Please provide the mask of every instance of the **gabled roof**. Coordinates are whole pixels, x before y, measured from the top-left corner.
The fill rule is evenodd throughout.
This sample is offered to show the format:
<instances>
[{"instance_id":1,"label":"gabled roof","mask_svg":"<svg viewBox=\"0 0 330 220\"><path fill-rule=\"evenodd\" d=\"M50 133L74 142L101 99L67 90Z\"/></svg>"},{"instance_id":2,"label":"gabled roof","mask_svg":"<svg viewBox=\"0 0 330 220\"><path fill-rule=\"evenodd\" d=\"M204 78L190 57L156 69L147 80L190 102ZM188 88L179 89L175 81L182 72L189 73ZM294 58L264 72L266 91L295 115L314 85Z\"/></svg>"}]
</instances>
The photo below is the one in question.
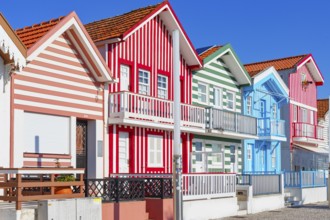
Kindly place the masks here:
<instances>
[{"instance_id":1,"label":"gabled roof","mask_svg":"<svg viewBox=\"0 0 330 220\"><path fill-rule=\"evenodd\" d=\"M323 119L325 118L325 114L328 112L329 108L329 99L321 99L317 100L317 111L318 109L317 113L318 119Z\"/></svg>"},{"instance_id":2,"label":"gabled roof","mask_svg":"<svg viewBox=\"0 0 330 220\"><path fill-rule=\"evenodd\" d=\"M231 71L232 73L235 77L239 85L251 85L252 80L241 62L230 44L227 44L222 46L218 45L196 49L201 52L199 56L203 61L203 65L205 66L209 63L214 61L215 60L220 58L224 60L224 61Z\"/></svg>"},{"instance_id":3,"label":"gabled roof","mask_svg":"<svg viewBox=\"0 0 330 220\"><path fill-rule=\"evenodd\" d=\"M223 46L218 45L220 46L215 45L214 46L206 47L197 49L196 51L198 52L200 58L203 60L207 57L215 52Z\"/></svg>"},{"instance_id":4,"label":"gabled roof","mask_svg":"<svg viewBox=\"0 0 330 220\"><path fill-rule=\"evenodd\" d=\"M304 54L306 55L301 55L288 57L259 62L244 65L246 69L249 73L251 77L257 74L261 71L267 68L272 66L278 71L290 69L297 69L306 64L311 73L312 76L317 85L322 85L324 81L323 77L311 54Z\"/></svg>"},{"instance_id":5,"label":"gabled roof","mask_svg":"<svg viewBox=\"0 0 330 220\"><path fill-rule=\"evenodd\" d=\"M26 47L17 35L3 15L0 12L0 56L4 59L5 63L12 63L14 60L15 66L19 69L20 69L26 65L26 61L27 51Z\"/></svg>"},{"instance_id":6,"label":"gabled roof","mask_svg":"<svg viewBox=\"0 0 330 220\"><path fill-rule=\"evenodd\" d=\"M54 19L17 30L16 32L28 48L27 55L28 55L27 60L32 61L36 57L49 45L57 38L64 33L68 33L69 37L73 39L81 50L84 55L84 58L94 76L97 81L104 82L113 81L112 74L100 53L85 29L75 12L72 12L66 16Z\"/></svg>"},{"instance_id":7,"label":"gabled roof","mask_svg":"<svg viewBox=\"0 0 330 220\"><path fill-rule=\"evenodd\" d=\"M163 3L159 3L159 4L142 8L137 9L127 13L117 16L104 19L90 23L85 25L86 30L87 30L94 42L105 40L112 38L122 38L124 34L128 31L138 23L139 23L155 10L158 7Z\"/></svg>"},{"instance_id":8,"label":"gabled roof","mask_svg":"<svg viewBox=\"0 0 330 220\"><path fill-rule=\"evenodd\" d=\"M17 29L16 32L17 34L28 49L31 47L41 38L64 18L64 16L61 16L61 17L49 20L38 24L33 24L35 25L25 27L20 29Z\"/></svg>"},{"instance_id":9,"label":"gabled roof","mask_svg":"<svg viewBox=\"0 0 330 220\"><path fill-rule=\"evenodd\" d=\"M125 14L93 22L85 25L86 28L93 40L97 43L107 42L109 40L118 41L125 40L141 27L147 22L155 17L159 15L169 31L171 32L177 29L180 33L180 52L185 55L186 53L185 59L188 65L199 68L203 65L197 54L194 47L183 28L174 11L168 1L163 2L155 5L142 8L134 10Z\"/></svg>"},{"instance_id":10,"label":"gabled roof","mask_svg":"<svg viewBox=\"0 0 330 220\"><path fill-rule=\"evenodd\" d=\"M288 57L284 58L276 59L265 61L248 64L246 64L244 65L246 69L249 73L251 77L252 77L260 72L265 69L272 66L278 71L287 69L291 69L295 67L306 55L300 55L296 56Z\"/></svg>"}]
</instances>

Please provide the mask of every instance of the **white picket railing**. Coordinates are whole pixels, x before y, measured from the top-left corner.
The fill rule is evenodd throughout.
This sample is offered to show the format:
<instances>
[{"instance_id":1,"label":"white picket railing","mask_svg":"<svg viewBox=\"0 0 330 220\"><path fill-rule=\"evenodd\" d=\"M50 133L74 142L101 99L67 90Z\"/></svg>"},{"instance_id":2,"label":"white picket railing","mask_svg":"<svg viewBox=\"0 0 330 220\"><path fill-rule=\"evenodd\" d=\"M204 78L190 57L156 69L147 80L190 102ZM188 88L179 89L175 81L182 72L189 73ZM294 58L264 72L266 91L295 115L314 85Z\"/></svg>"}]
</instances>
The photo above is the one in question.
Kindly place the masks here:
<instances>
[{"instance_id":1,"label":"white picket railing","mask_svg":"<svg viewBox=\"0 0 330 220\"><path fill-rule=\"evenodd\" d=\"M283 120L275 120L268 118L259 118L258 121L258 135L263 136L285 136L285 121Z\"/></svg>"},{"instance_id":2,"label":"white picket railing","mask_svg":"<svg viewBox=\"0 0 330 220\"><path fill-rule=\"evenodd\" d=\"M182 184L183 200L207 199L215 198L228 197L234 197L236 194L236 174L182 174Z\"/></svg>"},{"instance_id":3,"label":"white picket railing","mask_svg":"<svg viewBox=\"0 0 330 220\"><path fill-rule=\"evenodd\" d=\"M119 92L115 93L111 93L109 96L109 119L126 118L135 119L148 122L155 122L163 124L174 124L174 106L173 101L157 98L139 94L128 92ZM189 127L205 128L205 109L201 107L184 104L181 104L181 125Z\"/></svg>"},{"instance_id":4,"label":"white picket railing","mask_svg":"<svg viewBox=\"0 0 330 220\"><path fill-rule=\"evenodd\" d=\"M308 188L317 187L322 187L326 186L326 171L319 170L321 171L285 171L284 174L284 184L286 188L305 188L310 187Z\"/></svg>"}]
</instances>

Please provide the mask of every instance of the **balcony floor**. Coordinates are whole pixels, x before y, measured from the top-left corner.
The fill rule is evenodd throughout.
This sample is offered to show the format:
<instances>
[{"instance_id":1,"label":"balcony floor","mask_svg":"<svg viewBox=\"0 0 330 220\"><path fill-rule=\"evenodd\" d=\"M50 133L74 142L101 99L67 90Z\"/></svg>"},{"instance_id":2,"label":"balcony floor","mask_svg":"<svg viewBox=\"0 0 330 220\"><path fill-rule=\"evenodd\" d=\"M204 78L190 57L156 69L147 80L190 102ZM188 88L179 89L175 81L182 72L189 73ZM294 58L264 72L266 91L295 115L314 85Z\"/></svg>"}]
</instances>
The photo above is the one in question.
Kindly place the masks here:
<instances>
[{"instance_id":1,"label":"balcony floor","mask_svg":"<svg viewBox=\"0 0 330 220\"><path fill-rule=\"evenodd\" d=\"M214 129L208 129L206 134L208 135L220 137L226 138L239 139L241 140L246 139L258 139L258 137L257 135L253 135L240 133L229 131L225 131L227 130L222 131Z\"/></svg>"}]
</instances>

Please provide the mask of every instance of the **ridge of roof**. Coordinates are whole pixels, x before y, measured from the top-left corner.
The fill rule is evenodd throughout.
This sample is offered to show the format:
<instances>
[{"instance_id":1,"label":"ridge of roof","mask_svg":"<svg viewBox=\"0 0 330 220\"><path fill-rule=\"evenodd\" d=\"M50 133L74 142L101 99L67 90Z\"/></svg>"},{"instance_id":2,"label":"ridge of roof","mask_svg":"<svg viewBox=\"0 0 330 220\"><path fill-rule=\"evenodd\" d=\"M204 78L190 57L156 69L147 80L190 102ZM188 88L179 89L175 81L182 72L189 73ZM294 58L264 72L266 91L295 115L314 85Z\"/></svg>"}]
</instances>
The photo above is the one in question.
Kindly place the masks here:
<instances>
[{"instance_id":1,"label":"ridge of roof","mask_svg":"<svg viewBox=\"0 0 330 220\"><path fill-rule=\"evenodd\" d=\"M91 22L84 25L89 34L95 43L96 42L113 38L120 37L127 31L131 28L136 24L142 20L153 11L158 7L168 1L164 1L155 5L151 5L144 7L138 8L120 15L118 15Z\"/></svg>"},{"instance_id":2,"label":"ridge of roof","mask_svg":"<svg viewBox=\"0 0 330 220\"><path fill-rule=\"evenodd\" d=\"M294 68L303 58L309 55L310 54L302 54L304 55L299 55L287 57L280 58L268 60L257 62L246 64L244 65L248 72L251 77L252 77L261 71L271 66L275 66L274 67L277 71L282 70Z\"/></svg>"},{"instance_id":3,"label":"ridge of roof","mask_svg":"<svg viewBox=\"0 0 330 220\"><path fill-rule=\"evenodd\" d=\"M66 17L67 16L59 16L61 17L50 19L51 20L41 22L37 24L34 24L30 26L26 26L22 28L16 29L16 33L27 48L28 49L30 48L41 38L50 30Z\"/></svg>"}]
</instances>

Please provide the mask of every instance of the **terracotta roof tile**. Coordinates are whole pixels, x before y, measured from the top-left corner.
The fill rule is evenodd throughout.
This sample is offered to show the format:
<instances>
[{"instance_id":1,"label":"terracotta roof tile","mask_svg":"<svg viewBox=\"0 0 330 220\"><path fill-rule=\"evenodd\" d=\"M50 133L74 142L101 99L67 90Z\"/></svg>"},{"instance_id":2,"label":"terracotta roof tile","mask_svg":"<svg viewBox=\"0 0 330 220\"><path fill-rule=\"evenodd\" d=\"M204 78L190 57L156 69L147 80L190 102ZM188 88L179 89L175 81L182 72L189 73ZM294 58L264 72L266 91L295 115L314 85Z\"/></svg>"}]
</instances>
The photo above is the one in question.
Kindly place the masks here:
<instances>
[{"instance_id":1,"label":"terracotta roof tile","mask_svg":"<svg viewBox=\"0 0 330 220\"><path fill-rule=\"evenodd\" d=\"M318 113L317 111L318 119L322 119L322 118L324 119L326 113L328 112L329 108L329 99L321 99L317 100L317 105Z\"/></svg>"},{"instance_id":2,"label":"terracotta roof tile","mask_svg":"<svg viewBox=\"0 0 330 220\"><path fill-rule=\"evenodd\" d=\"M41 22L41 23L19 29L16 30L16 34L20 37L21 40L29 50L30 46L31 47L41 38L50 30L57 24L60 23L58 22L64 18L63 16L55 19L52 19L48 21Z\"/></svg>"},{"instance_id":3,"label":"terracotta roof tile","mask_svg":"<svg viewBox=\"0 0 330 220\"><path fill-rule=\"evenodd\" d=\"M130 12L117 16L108 18L90 23L85 25L85 27L94 42L105 40L118 37L122 35L136 24L138 23L158 7L161 3L134 10Z\"/></svg>"},{"instance_id":4,"label":"terracotta roof tile","mask_svg":"<svg viewBox=\"0 0 330 220\"><path fill-rule=\"evenodd\" d=\"M293 68L299 61L307 55L297 55L299 56L295 56L277 59L248 64L244 65L250 76L252 77L259 73L261 71L272 66L278 71L282 70L289 69Z\"/></svg>"},{"instance_id":5,"label":"terracotta roof tile","mask_svg":"<svg viewBox=\"0 0 330 220\"><path fill-rule=\"evenodd\" d=\"M219 46L215 45L216 46L211 47L208 49L199 54L200 59L203 60L207 57L215 52L223 46Z\"/></svg>"}]
</instances>

